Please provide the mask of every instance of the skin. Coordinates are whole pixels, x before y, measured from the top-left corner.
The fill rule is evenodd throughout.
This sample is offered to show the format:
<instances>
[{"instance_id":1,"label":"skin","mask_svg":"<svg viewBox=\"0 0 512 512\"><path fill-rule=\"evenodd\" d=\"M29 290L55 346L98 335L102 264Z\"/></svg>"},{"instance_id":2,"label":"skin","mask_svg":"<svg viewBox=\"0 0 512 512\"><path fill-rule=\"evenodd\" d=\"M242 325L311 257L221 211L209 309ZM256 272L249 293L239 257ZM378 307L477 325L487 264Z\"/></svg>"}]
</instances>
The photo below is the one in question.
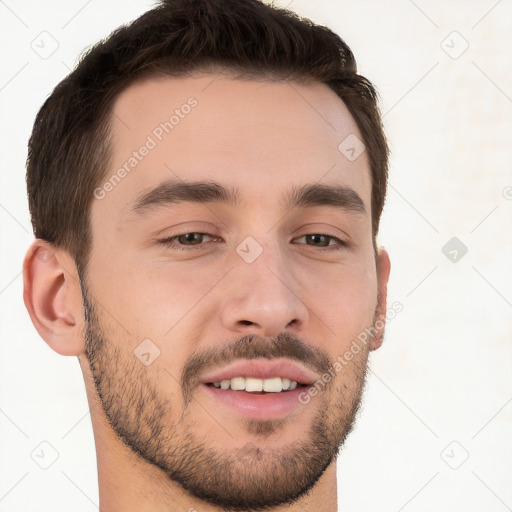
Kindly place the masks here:
<instances>
[{"instance_id":1,"label":"skin","mask_svg":"<svg viewBox=\"0 0 512 512\"><path fill-rule=\"evenodd\" d=\"M110 177L146 140L156 127L193 95L198 103L128 175L100 199L94 197L91 208L92 251L85 275L80 276L68 252L37 239L28 250L24 264L25 302L35 327L48 344L60 354L77 356L83 371L96 443L101 511L190 511L249 510L296 511L333 512L337 510L336 453L351 428L364 385L368 353L382 344L383 326L322 391L279 421L247 420L228 407L213 400L196 379L209 370L208 360L216 360L218 369L239 354L284 357L300 346L295 362L318 376L351 347L353 340L378 319L384 320L390 263L386 251L373 252L371 224L371 178L366 153L350 162L337 148L350 133L362 138L344 103L325 85L236 80L228 75L197 74L189 77L153 79L129 86L116 100L112 120L112 156ZM182 203L157 207L142 214L130 210L139 195L170 179L186 182L211 181L238 189L241 202L236 206L218 203ZM363 199L365 214L327 206L286 209L281 199L291 188L315 183L349 187ZM248 264L235 249L250 235L263 250L254 262ZM133 352L148 338L161 352L149 366L143 365ZM218 359L205 359L196 374L183 374L193 356L209 352ZM195 245L182 236L166 245L158 241L185 233L209 233ZM346 241L344 247L331 238L311 239L310 234L324 234ZM219 479L208 489L205 482L209 476ZM221 505L222 495L232 500Z\"/></svg>"}]
</instances>

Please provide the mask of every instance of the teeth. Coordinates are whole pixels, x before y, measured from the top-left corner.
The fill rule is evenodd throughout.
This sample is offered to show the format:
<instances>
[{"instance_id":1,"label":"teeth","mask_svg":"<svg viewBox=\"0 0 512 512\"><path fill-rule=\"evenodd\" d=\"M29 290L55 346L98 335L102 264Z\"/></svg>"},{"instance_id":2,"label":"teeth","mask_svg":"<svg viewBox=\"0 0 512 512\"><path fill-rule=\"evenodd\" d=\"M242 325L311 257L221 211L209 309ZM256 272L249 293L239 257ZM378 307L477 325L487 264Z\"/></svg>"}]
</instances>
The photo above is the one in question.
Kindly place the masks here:
<instances>
[{"instance_id":1,"label":"teeth","mask_svg":"<svg viewBox=\"0 0 512 512\"><path fill-rule=\"evenodd\" d=\"M273 378L265 379L262 383L263 390L267 392L278 392L282 391L282 379L278 377Z\"/></svg>"},{"instance_id":2,"label":"teeth","mask_svg":"<svg viewBox=\"0 0 512 512\"><path fill-rule=\"evenodd\" d=\"M263 390L263 381L260 379L253 378L247 377L249 378L246 378L245 386L245 390L250 392L261 391Z\"/></svg>"},{"instance_id":3,"label":"teeth","mask_svg":"<svg viewBox=\"0 0 512 512\"><path fill-rule=\"evenodd\" d=\"M249 377L237 377L230 379L225 379L219 382L214 382L213 385L217 388L225 390L229 389L234 390L244 390L248 392L257 392L261 391L270 392L278 392L296 389L298 383L287 378L276 377L265 379L261 379Z\"/></svg>"},{"instance_id":4,"label":"teeth","mask_svg":"<svg viewBox=\"0 0 512 512\"><path fill-rule=\"evenodd\" d=\"M231 379L230 386L232 390L244 390L246 386L246 379L243 377L238 377Z\"/></svg>"}]
</instances>

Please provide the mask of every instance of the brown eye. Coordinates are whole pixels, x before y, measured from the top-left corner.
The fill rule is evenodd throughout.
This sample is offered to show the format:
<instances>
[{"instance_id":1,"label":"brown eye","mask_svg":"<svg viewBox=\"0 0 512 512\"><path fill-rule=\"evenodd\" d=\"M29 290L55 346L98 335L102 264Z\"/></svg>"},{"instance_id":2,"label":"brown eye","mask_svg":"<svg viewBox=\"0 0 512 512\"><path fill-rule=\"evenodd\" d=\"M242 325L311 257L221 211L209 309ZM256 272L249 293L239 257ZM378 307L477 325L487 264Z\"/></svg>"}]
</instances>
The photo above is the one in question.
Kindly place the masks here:
<instances>
[{"instance_id":1,"label":"brown eye","mask_svg":"<svg viewBox=\"0 0 512 512\"><path fill-rule=\"evenodd\" d=\"M312 243L307 245L313 245L323 247L329 246L330 245L330 241L332 237L325 235L315 234L311 234L313 235L307 235L305 236L306 240L312 242Z\"/></svg>"},{"instance_id":2,"label":"brown eye","mask_svg":"<svg viewBox=\"0 0 512 512\"><path fill-rule=\"evenodd\" d=\"M179 243L183 245L198 245L203 241L204 235L203 233L185 233L187 234L179 235L175 237L178 242Z\"/></svg>"},{"instance_id":3,"label":"brown eye","mask_svg":"<svg viewBox=\"0 0 512 512\"><path fill-rule=\"evenodd\" d=\"M305 239L305 245L312 247L326 248L337 250L347 247L348 245L347 243L337 237L331 235L323 234L307 234L297 238L296 240Z\"/></svg>"},{"instance_id":4,"label":"brown eye","mask_svg":"<svg viewBox=\"0 0 512 512\"><path fill-rule=\"evenodd\" d=\"M170 249L183 250L199 248L210 240L219 240L219 239L206 233L194 232L187 233L184 233L163 239L158 240L159 243L164 245Z\"/></svg>"}]
</instances>

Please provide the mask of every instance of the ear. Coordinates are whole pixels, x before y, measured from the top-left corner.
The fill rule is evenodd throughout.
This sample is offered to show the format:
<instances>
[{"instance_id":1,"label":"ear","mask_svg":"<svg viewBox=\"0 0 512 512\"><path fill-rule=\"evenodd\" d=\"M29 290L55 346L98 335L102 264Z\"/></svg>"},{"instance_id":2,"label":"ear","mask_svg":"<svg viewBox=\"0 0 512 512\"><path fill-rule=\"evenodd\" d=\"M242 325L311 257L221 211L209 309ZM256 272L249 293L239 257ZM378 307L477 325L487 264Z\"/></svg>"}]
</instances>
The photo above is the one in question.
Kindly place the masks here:
<instances>
[{"instance_id":1,"label":"ear","mask_svg":"<svg viewBox=\"0 0 512 512\"><path fill-rule=\"evenodd\" d=\"M43 240L37 238L29 248L24 259L23 270L24 291L23 296L26 308L37 331L53 350L62 355L78 355L85 351L82 332L84 318L81 291L77 270L73 259L67 251L55 247Z\"/></svg>"},{"instance_id":2,"label":"ear","mask_svg":"<svg viewBox=\"0 0 512 512\"><path fill-rule=\"evenodd\" d=\"M383 248L379 248L376 261L377 269L378 295L378 302L376 312L375 327L377 331L371 343L370 348L372 350L376 350L382 345L383 341L385 327L387 306L387 285L390 273L390 261L388 253Z\"/></svg>"}]
</instances>

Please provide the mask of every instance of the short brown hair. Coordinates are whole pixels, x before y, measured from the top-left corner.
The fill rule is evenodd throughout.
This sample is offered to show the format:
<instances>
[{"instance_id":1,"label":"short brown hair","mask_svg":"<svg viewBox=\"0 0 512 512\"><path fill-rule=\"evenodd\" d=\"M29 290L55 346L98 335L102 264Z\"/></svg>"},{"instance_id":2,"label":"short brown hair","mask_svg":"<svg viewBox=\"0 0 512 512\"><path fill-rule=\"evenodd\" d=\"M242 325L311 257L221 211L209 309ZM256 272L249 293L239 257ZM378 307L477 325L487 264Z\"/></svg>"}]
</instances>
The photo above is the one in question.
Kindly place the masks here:
<instances>
[{"instance_id":1,"label":"short brown hair","mask_svg":"<svg viewBox=\"0 0 512 512\"><path fill-rule=\"evenodd\" d=\"M57 85L38 113L30 140L27 163L27 187L31 217L35 236L69 251L79 269L85 269L91 249L90 209L94 190L109 172L109 126L113 102L122 91L136 81L159 75L183 76L220 67L238 74L237 78L294 80L299 83L321 82L327 85L343 100L361 132L369 160L372 180L372 226L374 246L386 193L388 169L388 148L377 103L377 93L372 83L357 73L355 57L341 38L326 27L315 24L291 11L266 4L259 0L163 0L160 4L131 23L118 28L106 39L93 46L81 59L76 68Z\"/></svg>"}]
</instances>

